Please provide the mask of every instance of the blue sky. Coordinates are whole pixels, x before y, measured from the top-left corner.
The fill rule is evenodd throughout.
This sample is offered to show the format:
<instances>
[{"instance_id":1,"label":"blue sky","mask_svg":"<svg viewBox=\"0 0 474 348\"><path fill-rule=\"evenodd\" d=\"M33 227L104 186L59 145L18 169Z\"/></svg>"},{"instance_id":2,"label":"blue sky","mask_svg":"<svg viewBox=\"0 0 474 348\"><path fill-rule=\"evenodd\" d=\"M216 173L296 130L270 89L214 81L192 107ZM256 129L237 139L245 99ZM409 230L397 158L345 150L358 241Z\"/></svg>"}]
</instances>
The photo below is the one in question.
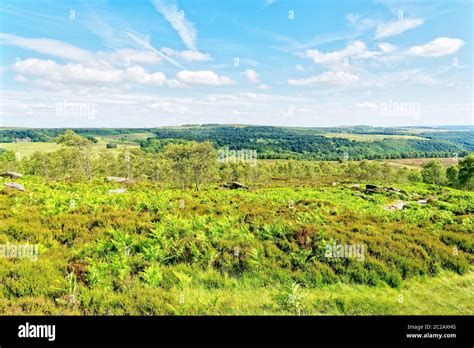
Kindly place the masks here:
<instances>
[{"instance_id":1,"label":"blue sky","mask_svg":"<svg viewBox=\"0 0 474 348\"><path fill-rule=\"evenodd\" d=\"M148 127L197 123L232 123L299 126L333 126L363 124L379 126L473 124L472 1L420 1L310 0L306 1L260 0L221 1L217 0L184 1L156 0L74 1L4 1L0 4L1 84L1 109L0 126L53 127Z\"/></svg>"}]
</instances>

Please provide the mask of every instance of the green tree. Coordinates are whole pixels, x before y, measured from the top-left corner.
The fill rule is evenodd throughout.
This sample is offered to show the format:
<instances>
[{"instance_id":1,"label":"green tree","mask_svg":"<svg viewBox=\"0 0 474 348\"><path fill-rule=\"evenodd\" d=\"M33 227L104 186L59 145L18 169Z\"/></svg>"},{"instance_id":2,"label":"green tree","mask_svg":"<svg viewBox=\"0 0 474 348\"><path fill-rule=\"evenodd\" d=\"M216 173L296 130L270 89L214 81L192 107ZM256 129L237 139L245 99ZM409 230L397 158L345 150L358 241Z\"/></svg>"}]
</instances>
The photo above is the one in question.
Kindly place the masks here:
<instances>
[{"instance_id":1,"label":"green tree","mask_svg":"<svg viewBox=\"0 0 474 348\"><path fill-rule=\"evenodd\" d=\"M202 184L207 181L211 181L215 176L218 167L217 156L217 152L210 142L196 143L198 142L190 142L185 144L170 144L165 147L163 155L168 162L170 167L170 175L179 181L183 188L188 187L194 187L197 192Z\"/></svg>"},{"instance_id":2,"label":"green tree","mask_svg":"<svg viewBox=\"0 0 474 348\"><path fill-rule=\"evenodd\" d=\"M5 151L1 153L0 154L0 171L9 171L16 170L18 166L18 162L16 158L16 154L14 151L8 150L10 151Z\"/></svg>"},{"instance_id":3,"label":"green tree","mask_svg":"<svg viewBox=\"0 0 474 348\"><path fill-rule=\"evenodd\" d=\"M458 180L459 168L457 165L453 165L449 167L448 167L446 171L447 182L449 186L456 187L458 186Z\"/></svg>"},{"instance_id":4,"label":"green tree","mask_svg":"<svg viewBox=\"0 0 474 348\"><path fill-rule=\"evenodd\" d=\"M60 136L56 139L56 142L64 146L73 147L82 147L91 144L90 140L79 135L74 132L75 131L70 130L66 130L65 133Z\"/></svg>"},{"instance_id":5,"label":"green tree","mask_svg":"<svg viewBox=\"0 0 474 348\"><path fill-rule=\"evenodd\" d=\"M64 170L63 172L74 177L86 176L91 181L93 174L91 162L90 145L91 141L77 134L71 130L66 130L65 133L58 137L56 142L64 147L56 153L62 160L62 166Z\"/></svg>"},{"instance_id":6,"label":"green tree","mask_svg":"<svg viewBox=\"0 0 474 348\"><path fill-rule=\"evenodd\" d=\"M421 172L422 178L423 178L423 182L431 184L436 184L440 186L446 181L446 172L442 164L439 160L433 160L423 165Z\"/></svg>"},{"instance_id":7,"label":"green tree","mask_svg":"<svg viewBox=\"0 0 474 348\"><path fill-rule=\"evenodd\" d=\"M471 154L459 162L458 167L459 165L459 170L458 179L460 187L463 188L471 190L474 189L474 154Z\"/></svg>"}]
</instances>

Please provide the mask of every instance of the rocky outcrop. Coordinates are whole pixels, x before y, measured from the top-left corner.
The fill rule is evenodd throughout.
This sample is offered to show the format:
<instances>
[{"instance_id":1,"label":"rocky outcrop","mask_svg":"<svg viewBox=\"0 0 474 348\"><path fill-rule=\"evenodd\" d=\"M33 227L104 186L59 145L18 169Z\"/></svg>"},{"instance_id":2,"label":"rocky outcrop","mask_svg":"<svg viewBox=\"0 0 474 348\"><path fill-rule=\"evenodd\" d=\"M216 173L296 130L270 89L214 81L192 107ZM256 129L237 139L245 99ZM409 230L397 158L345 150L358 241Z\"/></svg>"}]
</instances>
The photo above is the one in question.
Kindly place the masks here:
<instances>
[{"instance_id":1,"label":"rocky outcrop","mask_svg":"<svg viewBox=\"0 0 474 348\"><path fill-rule=\"evenodd\" d=\"M109 190L109 194L122 194L126 192L126 190L122 188L118 189L114 190L114 189Z\"/></svg>"},{"instance_id":2,"label":"rocky outcrop","mask_svg":"<svg viewBox=\"0 0 474 348\"><path fill-rule=\"evenodd\" d=\"M16 178L21 178L23 175L19 173L15 172L13 172L7 171L9 172L5 172L1 174L0 175L1 177Z\"/></svg>"},{"instance_id":3,"label":"rocky outcrop","mask_svg":"<svg viewBox=\"0 0 474 348\"><path fill-rule=\"evenodd\" d=\"M127 178L111 176L107 176L106 179L107 182L127 182L130 180Z\"/></svg>"},{"instance_id":4,"label":"rocky outcrop","mask_svg":"<svg viewBox=\"0 0 474 348\"><path fill-rule=\"evenodd\" d=\"M9 188L21 191L25 191L25 187L22 185L18 183L12 182L8 182L4 184Z\"/></svg>"},{"instance_id":5,"label":"rocky outcrop","mask_svg":"<svg viewBox=\"0 0 474 348\"><path fill-rule=\"evenodd\" d=\"M249 187L248 186L238 182L232 182L230 183L226 183L222 185L224 188L233 189L249 189Z\"/></svg>"}]
</instances>

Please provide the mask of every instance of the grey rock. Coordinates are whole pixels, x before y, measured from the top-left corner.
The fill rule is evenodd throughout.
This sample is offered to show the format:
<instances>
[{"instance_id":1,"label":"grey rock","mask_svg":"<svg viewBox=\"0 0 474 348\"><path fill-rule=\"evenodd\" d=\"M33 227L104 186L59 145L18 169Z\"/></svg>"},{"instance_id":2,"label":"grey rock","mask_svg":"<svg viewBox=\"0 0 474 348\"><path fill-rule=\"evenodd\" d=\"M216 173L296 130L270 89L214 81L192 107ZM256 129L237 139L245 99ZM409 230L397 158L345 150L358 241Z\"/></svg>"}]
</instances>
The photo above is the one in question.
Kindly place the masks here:
<instances>
[{"instance_id":1,"label":"grey rock","mask_svg":"<svg viewBox=\"0 0 474 348\"><path fill-rule=\"evenodd\" d=\"M4 177L15 178L21 178L23 175L19 173L15 172L11 172L10 171L0 174L0 176Z\"/></svg>"},{"instance_id":2,"label":"grey rock","mask_svg":"<svg viewBox=\"0 0 474 348\"><path fill-rule=\"evenodd\" d=\"M111 176L107 176L106 179L106 181L111 182L126 182L130 180L127 178Z\"/></svg>"},{"instance_id":3,"label":"grey rock","mask_svg":"<svg viewBox=\"0 0 474 348\"><path fill-rule=\"evenodd\" d=\"M25 187L23 185L16 183L12 182L8 182L4 184L6 185L4 186L8 186L7 187L21 191L25 191Z\"/></svg>"},{"instance_id":4,"label":"grey rock","mask_svg":"<svg viewBox=\"0 0 474 348\"><path fill-rule=\"evenodd\" d=\"M230 182L232 183L228 183L221 185L225 188L232 189L249 189L249 187L248 186L238 182Z\"/></svg>"},{"instance_id":5,"label":"grey rock","mask_svg":"<svg viewBox=\"0 0 474 348\"><path fill-rule=\"evenodd\" d=\"M126 190L122 188L118 189L114 190L114 189L109 190L109 194L122 194L126 192Z\"/></svg>"}]
</instances>

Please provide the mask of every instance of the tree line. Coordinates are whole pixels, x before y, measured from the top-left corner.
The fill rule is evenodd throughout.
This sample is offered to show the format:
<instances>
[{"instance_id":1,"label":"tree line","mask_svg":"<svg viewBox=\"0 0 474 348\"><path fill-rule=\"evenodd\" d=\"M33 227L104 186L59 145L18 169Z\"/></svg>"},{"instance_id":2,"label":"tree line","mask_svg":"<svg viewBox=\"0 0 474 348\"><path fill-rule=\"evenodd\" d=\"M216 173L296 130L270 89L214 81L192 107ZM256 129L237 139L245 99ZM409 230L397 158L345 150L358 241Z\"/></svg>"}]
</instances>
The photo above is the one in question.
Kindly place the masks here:
<instances>
[{"instance_id":1,"label":"tree line","mask_svg":"<svg viewBox=\"0 0 474 348\"><path fill-rule=\"evenodd\" d=\"M426 182L431 184L444 185L466 189L473 189L474 163L474 155L469 156L446 170L439 161L435 160L425 165L422 170L395 167L383 162L371 161L343 161L339 163L320 161L299 161L293 160L259 161L257 167L248 162L220 161L216 147L210 141L198 142L192 141L166 142L152 152L142 148L128 148L124 147L113 150L105 148L94 154L91 148L92 140L69 130L55 139L61 148L51 153L36 152L28 158L18 159L13 151L5 151L0 154L0 171L20 171L25 174L41 176L49 179L90 180L107 176L116 176L136 180L146 180L159 181L183 188L192 188L199 190L208 183L235 181L254 182L285 179L351 181L394 183Z\"/></svg>"}]
</instances>

